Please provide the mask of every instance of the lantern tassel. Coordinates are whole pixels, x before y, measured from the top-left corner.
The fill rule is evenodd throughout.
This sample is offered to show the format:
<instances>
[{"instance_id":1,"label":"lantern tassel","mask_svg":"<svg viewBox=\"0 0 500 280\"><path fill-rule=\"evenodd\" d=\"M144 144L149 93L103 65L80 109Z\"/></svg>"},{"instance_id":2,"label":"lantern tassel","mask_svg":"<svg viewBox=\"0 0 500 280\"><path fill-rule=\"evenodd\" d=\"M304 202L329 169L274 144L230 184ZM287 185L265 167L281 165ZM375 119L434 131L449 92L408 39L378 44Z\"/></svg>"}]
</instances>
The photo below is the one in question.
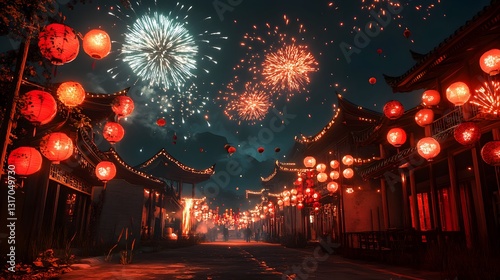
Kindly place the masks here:
<instances>
[{"instance_id":1,"label":"lantern tassel","mask_svg":"<svg viewBox=\"0 0 500 280\"><path fill-rule=\"evenodd\" d=\"M92 69L94 72L96 63L95 59L92 63Z\"/></svg>"},{"instance_id":2,"label":"lantern tassel","mask_svg":"<svg viewBox=\"0 0 500 280\"><path fill-rule=\"evenodd\" d=\"M34 138L36 134L36 130L37 126L34 126L33 132L33 136Z\"/></svg>"}]
</instances>

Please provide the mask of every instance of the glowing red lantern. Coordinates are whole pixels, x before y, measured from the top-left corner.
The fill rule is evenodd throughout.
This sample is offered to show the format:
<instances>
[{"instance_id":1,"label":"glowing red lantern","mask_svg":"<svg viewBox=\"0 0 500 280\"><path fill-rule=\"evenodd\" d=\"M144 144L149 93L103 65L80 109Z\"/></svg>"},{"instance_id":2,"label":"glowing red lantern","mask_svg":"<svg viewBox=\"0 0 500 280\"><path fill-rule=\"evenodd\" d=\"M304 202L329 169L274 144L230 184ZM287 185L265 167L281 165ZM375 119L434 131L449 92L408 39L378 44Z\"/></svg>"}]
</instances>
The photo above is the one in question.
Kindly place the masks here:
<instances>
[{"instance_id":1,"label":"glowing red lantern","mask_svg":"<svg viewBox=\"0 0 500 280\"><path fill-rule=\"evenodd\" d=\"M105 31L98 29L93 29L86 33L83 39L83 50L90 56L95 59L101 59L105 57L110 53L111 49L111 41L109 35Z\"/></svg>"},{"instance_id":2,"label":"glowing red lantern","mask_svg":"<svg viewBox=\"0 0 500 280\"><path fill-rule=\"evenodd\" d=\"M383 50L380 48L377 49L377 54L379 54L379 55L383 53Z\"/></svg>"},{"instance_id":3,"label":"glowing red lantern","mask_svg":"<svg viewBox=\"0 0 500 280\"><path fill-rule=\"evenodd\" d=\"M481 56L479 61L481 69L486 73L492 76L497 75L500 71L500 49L492 49L486 52Z\"/></svg>"},{"instance_id":4,"label":"glowing red lantern","mask_svg":"<svg viewBox=\"0 0 500 280\"><path fill-rule=\"evenodd\" d=\"M264 148L262 147L260 147L257 149L258 153L263 153L264 152Z\"/></svg>"},{"instance_id":5,"label":"glowing red lantern","mask_svg":"<svg viewBox=\"0 0 500 280\"><path fill-rule=\"evenodd\" d=\"M113 179L116 175L116 167L113 162L107 161L102 161L97 164L97 165L95 169L95 173L98 179L104 182L107 182Z\"/></svg>"},{"instance_id":6,"label":"glowing red lantern","mask_svg":"<svg viewBox=\"0 0 500 280\"><path fill-rule=\"evenodd\" d=\"M317 178L318 182L322 182L320 183L326 182L327 178L328 180L328 175L325 173L322 172L317 174Z\"/></svg>"},{"instance_id":7,"label":"glowing red lantern","mask_svg":"<svg viewBox=\"0 0 500 280\"><path fill-rule=\"evenodd\" d=\"M60 101L64 104L69 107L74 107L80 105L84 101L86 94L84 89L80 83L74 82L64 82L58 87L57 92L58 97Z\"/></svg>"},{"instance_id":8,"label":"glowing red lantern","mask_svg":"<svg viewBox=\"0 0 500 280\"><path fill-rule=\"evenodd\" d=\"M299 202L297 205L297 209L302 209L304 206L302 202Z\"/></svg>"},{"instance_id":9,"label":"glowing red lantern","mask_svg":"<svg viewBox=\"0 0 500 280\"><path fill-rule=\"evenodd\" d=\"M236 152L236 148L233 146L229 146L227 150L230 155L231 155Z\"/></svg>"},{"instance_id":10,"label":"glowing red lantern","mask_svg":"<svg viewBox=\"0 0 500 280\"><path fill-rule=\"evenodd\" d=\"M112 102L111 106L114 113L119 117L125 117L129 115L133 112L134 108L134 102L131 97L125 96L117 96Z\"/></svg>"},{"instance_id":11,"label":"glowing red lantern","mask_svg":"<svg viewBox=\"0 0 500 280\"><path fill-rule=\"evenodd\" d=\"M39 151L32 147L20 147L15 149L9 154L7 162L8 162L8 165L12 165L15 167L15 171L16 175L27 176L33 174L37 172L41 169L42 163L42 157Z\"/></svg>"},{"instance_id":12,"label":"glowing red lantern","mask_svg":"<svg viewBox=\"0 0 500 280\"><path fill-rule=\"evenodd\" d=\"M157 119L156 124L161 127L165 126L166 124L166 120L162 118L158 118L160 119Z\"/></svg>"},{"instance_id":13,"label":"glowing red lantern","mask_svg":"<svg viewBox=\"0 0 500 280\"><path fill-rule=\"evenodd\" d=\"M78 55L80 46L78 38L73 29L65 25L57 23L53 23L46 26L43 31L40 32L38 44L41 54L50 61L53 65L61 65L73 61Z\"/></svg>"},{"instance_id":14,"label":"glowing red lantern","mask_svg":"<svg viewBox=\"0 0 500 280\"><path fill-rule=\"evenodd\" d=\"M369 80L368 80L371 85L372 85L376 84L376 80L377 81L375 77L370 77Z\"/></svg>"},{"instance_id":15,"label":"glowing red lantern","mask_svg":"<svg viewBox=\"0 0 500 280\"><path fill-rule=\"evenodd\" d=\"M319 172L324 172L326 169L326 165L322 163L321 163L316 166L316 170Z\"/></svg>"},{"instance_id":16,"label":"glowing red lantern","mask_svg":"<svg viewBox=\"0 0 500 280\"><path fill-rule=\"evenodd\" d=\"M430 124L434 121L434 112L430 109L425 108L418 111L415 116L415 120L418 125L423 127Z\"/></svg>"},{"instance_id":17,"label":"glowing red lantern","mask_svg":"<svg viewBox=\"0 0 500 280\"><path fill-rule=\"evenodd\" d=\"M459 124L455 129L454 132L454 137L457 142L461 144L466 146L471 145L478 141L480 139L481 135L481 131L478 125L472 122L467 122Z\"/></svg>"},{"instance_id":18,"label":"glowing red lantern","mask_svg":"<svg viewBox=\"0 0 500 280\"><path fill-rule=\"evenodd\" d=\"M334 169L338 168L340 164L339 163L337 160L333 160L330 162L330 166L333 170Z\"/></svg>"},{"instance_id":19,"label":"glowing red lantern","mask_svg":"<svg viewBox=\"0 0 500 280\"><path fill-rule=\"evenodd\" d=\"M314 211L317 212L320 210L321 204L320 202L314 202L313 205Z\"/></svg>"},{"instance_id":20,"label":"glowing red lantern","mask_svg":"<svg viewBox=\"0 0 500 280\"><path fill-rule=\"evenodd\" d=\"M331 182L329 182L327 186L327 190L331 193L335 193L338 189L338 183L333 181Z\"/></svg>"},{"instance_id":21,"label":"glowing red lantern","mask_svg":"<svg viewBox=\"0 0 500 280\"><path fill-rule=\"evenodd\" d=\"M402 116L404 112L404 108L400 101L394 100L393 100L386 103L383 108L383 113L384 111L385 116L391 120L393 120L397 119Z\"/></svg>"},{"instance_id":22,"label":"glowing red lantern","mask_svg":"<svg viewBox=\"0 0 500 280\"><path fill-rule=\"evenodd\" d=\"M29 121L37 125L42 125L46 124L52 120L56 116L57 110L57 105L56 101L53 96L49 93L44 91L38 90L33 90L26 93L23 97L22 102L23 106L19 112Z\"/></svg>"},{"instance_id":23,"label":"glowing red lantern","mask_svg":"<svg viewBox=\"0 0 500 280\"><path fill-rule=\"evenodd\" d=\"M422 95L422 105L427 106L437 106L440 102L441 98L440 93L436 90L426 90Z\"/></svg>"},{"instance_id":24,"label":"glowing red lantern","mask_svg":"<svg viewBox=\"0 0 500 280\"><path fill-rule=\"evenodd\" d=\"M347 166L349 166L353 164L354 162L354 158L350 155L345 155L342 159L342 163Z\"/></svg>"},{"instance_id":25,"label":"glowing red lantern","mask_svg":"<svg viewBox=\"0 0 500 280\"><path fill-rule=\"evenodd\" d=\"M456 106L460 106L466 103L469 99L471 95L468 87L466 83L460 82L455 82L448 87L446 91L446 96L448 100Z\"/></svg>"},{"instance_id":26,"label":"glowing red lantern","mask_svg":"<svg viewBox=\"0 0 500 280\"><path fill-rule=\"evenodd\" d=\"M338 179L340 175L338 171L331 171L330 173L330 177L333 181L334 180Z\"/></svg>"},{"instance_id":27,"label":"glowing red lantern","mask_svg":"<svg viewBox=\"0 0 500 280\"><path fill-rule=\"evenodd\" d=\"M485 162L490 165L495 166L500 166L500 141L496 140L497 141L491 141L487 143L482 147L481 152L481 156L484 161Z\"/></svg>"},{"instance_id":28,"label":"glowing red lantern","mask_svg":"<svg viewBox=\"0 0 500 280\"><path fill-rule=\"evenodd\" d=\"M387 139L389 143L395 147L399 147L405 143L407 138L406 133L402 128L391 128L387 134Z\"/></svg>"},{"instance_id":29,"label":"glowing red lantern","mask_svg":"<svg viewBox=\"0 0 500 280\"><path fill-rule=\"evenodd\" d=\"M46 135L41 139L40 146L40 150L43 155L50 160L55 164L59 164L60 161L68 159L73 153L73 143L71 139L65 134L60 132L55 132Z\"/></svg>"},{"instance_id":30,"label":"glowing red lantern","mask_svg":"<svg viewBox=\"0 0 500 280\"><path fill-rule=\"evenodd\" d=\"M304 158L303 162L305 167L310 168L314 168L315 164L316 166L316 161L314 157L310 156L308 156Z\"/></svg>"},{"instance_id":31,"label":"glowing red lantern","mask_svg":"<svg viewBox=\"0 0 500 280\"><path fill-rule=\"evenodd\" d=\"M347 168L343 170L343 174L344 178L349 179L353 177L354 175L354 170L351 168Z\"/></svg>"},{"instance_id":32,"label":"glowing red lantern","mask_svg":"<svg viewBox=\"0 0 500 280\"><path fill-rule=\"evenodd\" d=\"M403 36L408 39L411 35L411 31L409 29L405 29L403 33Z\"/></svg>"},{"instance_id":33,"label":"glowing red lantern","mask_svg":"<svg viewBox=\"0 0 500 280\"><path fill-rule=\"evenodd\" d=\"M431 137L426 137L421 139L420 139L417 144L417 150L420 156L421 156L426 159L426 160L431 161L440 153L440 145L438 141Z\"/></svg>"},{"instance_id":34,"label":"glowing red lantern","mask_svg":"<svg viewBox=\"0 0 500 280\"><path fill-rule=\"evenodd\" d=\"M115 122L108 122L104 125L103 132L103 136L110 144L114 144L117 142L121 141L123 138L125 133L124 129L119 123Z\"/></svg>"}]
</instances>

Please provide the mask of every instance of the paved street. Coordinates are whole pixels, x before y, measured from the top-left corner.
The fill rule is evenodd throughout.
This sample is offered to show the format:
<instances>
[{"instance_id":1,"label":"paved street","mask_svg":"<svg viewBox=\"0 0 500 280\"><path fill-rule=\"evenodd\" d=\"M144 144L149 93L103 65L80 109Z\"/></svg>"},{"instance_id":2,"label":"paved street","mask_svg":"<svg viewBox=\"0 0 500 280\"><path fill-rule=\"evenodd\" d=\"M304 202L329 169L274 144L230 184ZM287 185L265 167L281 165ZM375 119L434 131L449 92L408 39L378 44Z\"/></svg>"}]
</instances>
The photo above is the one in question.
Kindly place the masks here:
<instances>
[{"instance_id":1,"label":"paved street","mask_svg":"<svg viewBox=\"0 0 500 280\"><path fill-rule=\"evenodd\" d=\"M427 273L401 268L392 268L348 260L335 255L327 255L317 248L301 249L290 249L274 244L252 242L248 243L240 241L221 242L207 243L185 248L173 249L160 252L138 254L131 265L119 265L117 256L111 263L94 263L90 268L73 271L60 277L60 279L224 279L233 280L256 279L260 280L271 279L371 279L375 280L406 279L439 279L439 275Z\"/></svg>"}]
</instances>

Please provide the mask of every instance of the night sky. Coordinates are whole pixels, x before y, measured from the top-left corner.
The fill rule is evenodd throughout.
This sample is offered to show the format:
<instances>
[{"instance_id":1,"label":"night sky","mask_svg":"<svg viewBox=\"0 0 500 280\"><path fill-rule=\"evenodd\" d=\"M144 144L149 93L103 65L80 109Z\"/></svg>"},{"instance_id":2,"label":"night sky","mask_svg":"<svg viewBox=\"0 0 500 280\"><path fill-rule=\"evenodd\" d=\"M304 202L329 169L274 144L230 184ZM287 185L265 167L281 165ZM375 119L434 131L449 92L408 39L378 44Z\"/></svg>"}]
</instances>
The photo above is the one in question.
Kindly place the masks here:
<instances>
[{"instance_id":1,"label":"night sky","mask_svg":"<svg viewBox=\"0 0 500 280\"><path fill-rule=\"evenodd\" d=\"M101 28L109 33L113 41L112 52L108 57L95 62L81 50L76 60L58 68L54 83L72 79L78 81L90 92L109 93L132 87L128 95L136 102L135 113L122 123L126 131L125 138L115 146L120 155L132 166L142 163L163 148L183 163L202 170L215 163L217 173L226 170L227 161L234 160L241 169L241 174L229 177L227 186L221 186L219 194L212 199L213 205L246 209L257 203L258 197L251 203L244 200L245 189L260 190L260 177L272 174L275 159L287 161L286 157L294 143L294 137L300 134L314 135L331 119L337 99L336 93L340 93L347 99L369 109L380 111L387 100L398 99L407 108L416 107L420 101L420 93L393 93L383 78L383 74L399 77L414 65L409 49L422 54L430 51L489 3L489 0L453 0L401 1L402 6L392 14L388 8L389 2L395 3L399 1L372 0L314 1L282 0L271 1L251 0L230 1L226 0L180 1L187 7L192 5L191 11L179 10L176 1L164 1L156 3L152 0L142 0L132 3L136 13L123 8L121 12L116 8L117 1L93 1L89 4L78 4L73 11L60 7L66 18L65 23L83 34L94 28ZM195 104L204 97L208 103L197 113L181 122L179 113L162 113L149 100L169 95L161 89L144 87L148 82L137 78L120 59L120 52L127 26L134 23L136 15L141 15L149 8L166 15L171 11L175 15L188 15L186 28L193 34L207 32L220 32L220 36L212 36L209 43L200 44L199 53L212 56L217 64L198 58L196 76L189 80L198 87L192 92ZM266 34L266 24L280 27L280 32L296 38L300 44L306 45L318 64L318 70L310 75L310 83L305 86L306 92L297 93L288 100L272 98L273 106L264 119L253 124L231 120L222 112L228 103L220 99L227 91L226 85L232 81L235 75L246 76L232 69L237 65L247 65L251 54L241 44L245 33L252 33L265 38L270 45L276 38ZM376 22L367 8L372 3L375 11L386 10L392 17L380 33L371 22ZM356 31L359 27L364 31L371 26L374 35L363 42ZM282 118L287 115L286 123L271 134L262 131L270 132L277 118ZM224 148L225 144L234 145L238 150L230 157ZM156 126L156 120L163 116L169 123L163 127ZM358 49L350 55L343 55L349 45ZM105 141L97 141L105 151L109 146ZM197 196L203 196L203 183L197 189ZM217 10L213 5L230 7L225 11ZM367 80L374 76L378 82L372 86ZM406 27L411 33L408 39L403 34ZM284 14L291 20L288 25L284 25ZM256 151L261 145L265 150L261 155ZM124 20L108 14L110 10ZM300 23L306 31L298 33ZM214 50L212 46L220 47L220 51ZM174 134L178 137L174 145ZM281 152L274 152L277 146ZM229 3L237 4L233 8Z\"/></svg>"}]
</instances>

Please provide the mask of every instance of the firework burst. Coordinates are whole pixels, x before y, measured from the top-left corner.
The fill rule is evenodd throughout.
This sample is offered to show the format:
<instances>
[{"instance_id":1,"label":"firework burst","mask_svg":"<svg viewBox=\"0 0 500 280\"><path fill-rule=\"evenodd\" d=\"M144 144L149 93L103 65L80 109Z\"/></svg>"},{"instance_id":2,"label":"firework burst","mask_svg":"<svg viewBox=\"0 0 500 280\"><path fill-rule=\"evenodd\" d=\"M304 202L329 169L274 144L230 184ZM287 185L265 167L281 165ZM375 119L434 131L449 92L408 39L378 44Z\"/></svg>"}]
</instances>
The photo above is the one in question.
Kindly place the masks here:
<instances>
[{"instance_id":1,"label":"firework burst","mask_svg":"<svg viewBox=\"0 0 500 280\"><path fill-rule=\"evenodd\" d=\"M279 93L284 90L288 92L293 92L306 91L305 86L310 83L309 73L317 71L317 63L313 55L308 50L306 46L291 44L293 45L286 45L274 52L266 55L263 65L262 74L268 87Z\"/></svg>"},{"instance_id":2,"label":"firework burst","mask_svg":"<svg viewBox=\"0 0 500 280\"><path fill-rule=\"evenodd\" d=\"M269 95L262 89L255 85L249 83L245 85L245 91L240 94L234 92L231 94L233 98L228 103L224 111L230 120L238 120L238 125L242 122L246 122L250 124L253 124L264 119L272 105Z\"/></svg>"},{"instance_id":3,"label":"firework burst","mask_svg":"<svg viewBox=\"0 0 500 280\"><path fill-rule=\"evenodd\" d=\"M500 116L500 82L492 81L491 83L485 82L481 88L475 90L476 94L470 102L475 105L479 106L481 112L486 114L493 115L497 117Z\"/></svg>"},{"instance_id":4,"label":"firework burst","mask_svg":"<svg viewBox=\"0 0 500 280\"><path fill-rule=\"evenodd\" d=\"M118 53L117 60L128 65L133 74L128 78L135 80L134 84L141 80L150 86L154 86L169 90L174 89L178 91L186 84L199 77L199 71L209 73L206 61L216 65L217 61L211 56L211 51L217 51L221 48L212 44L219 39L227 39L227 37L222 37L219 32L211 32L206 30L196 33L195 28L188 19L192 6L188 7L178 3L169 13L162 13L156 2L152 8L139 2L127 2L126 7L116 6L109 14L125 23L127 28L123 35L123 43ZM118 66L108 70L115 79L121 71ZM208 26L206 22L212 19L206 16L202 21L203 26Z\"/></svg>"}]
</instances>

